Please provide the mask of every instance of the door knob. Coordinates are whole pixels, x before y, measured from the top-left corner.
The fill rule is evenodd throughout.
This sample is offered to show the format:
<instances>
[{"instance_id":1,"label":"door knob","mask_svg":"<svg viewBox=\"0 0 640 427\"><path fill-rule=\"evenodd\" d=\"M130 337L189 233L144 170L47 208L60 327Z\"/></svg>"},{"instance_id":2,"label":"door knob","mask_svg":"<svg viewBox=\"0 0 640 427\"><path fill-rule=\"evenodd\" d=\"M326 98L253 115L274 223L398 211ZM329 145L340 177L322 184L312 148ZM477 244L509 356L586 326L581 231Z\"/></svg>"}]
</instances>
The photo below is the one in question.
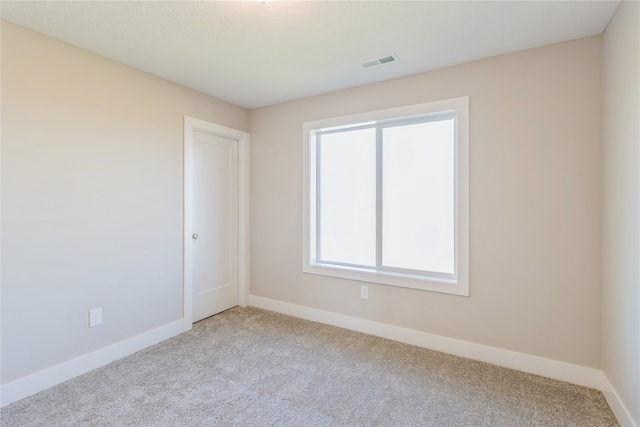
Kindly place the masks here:
<instances>
[{"instance_id":1,"label":"door knob","mask_svg":"<svg viewBox=\"0 0 640 427\"><path fill-rule=\"evenodd\" d=\"M197 240L198 238L198 234L194 233L192 236L192 239Z\"/></svg>"}]
</instances>

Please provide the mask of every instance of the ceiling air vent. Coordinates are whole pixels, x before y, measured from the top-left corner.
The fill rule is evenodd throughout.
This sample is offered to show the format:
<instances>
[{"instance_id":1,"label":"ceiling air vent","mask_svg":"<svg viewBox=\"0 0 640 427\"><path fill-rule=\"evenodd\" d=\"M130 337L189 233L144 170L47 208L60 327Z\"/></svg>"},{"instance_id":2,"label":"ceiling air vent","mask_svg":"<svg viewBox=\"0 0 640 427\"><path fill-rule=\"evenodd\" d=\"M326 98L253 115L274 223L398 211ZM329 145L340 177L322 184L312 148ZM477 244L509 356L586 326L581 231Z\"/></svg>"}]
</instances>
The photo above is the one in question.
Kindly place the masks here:
<instances>
[{"instance_id":1,"label":"ceiling air vent","mask_svg":"<svg viewBox=\"0 0 640 427\"><path fill-rule=\"evenodd\" d=\"M399 60L395 54L391 54L386 56L371 60L367 61L362 64L365 68L369 68L381 65L396 62Z\"/></svg>"}]
</instances>

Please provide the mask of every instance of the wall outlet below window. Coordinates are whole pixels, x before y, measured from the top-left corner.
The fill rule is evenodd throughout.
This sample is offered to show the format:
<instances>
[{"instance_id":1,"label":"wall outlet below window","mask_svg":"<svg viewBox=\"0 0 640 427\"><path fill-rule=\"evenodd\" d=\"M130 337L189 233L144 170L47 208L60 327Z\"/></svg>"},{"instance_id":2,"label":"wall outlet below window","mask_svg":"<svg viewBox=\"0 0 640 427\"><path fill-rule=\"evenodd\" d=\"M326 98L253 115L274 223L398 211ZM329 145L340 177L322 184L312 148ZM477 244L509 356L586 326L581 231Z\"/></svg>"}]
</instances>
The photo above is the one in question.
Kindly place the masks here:
<instances>
[{"instance_id":1,"label":"wall outlet below window","mask_svg":"<svg viewBox=\"0 0 640 427\"><path fill-rule=\"evenodd\" d=\"M361 299L368 299L369 297L368 286L364 285L362 285L361 288Z\"/></svg>"},{"instance_id":2,"label":"wall outlet below window","mask_svg":"<svg viewBox=\"0 0 640 427\"><path fill-rule=\"evenodd\" d=\"M98 309L94 309L89 311L89 327L91 328L99 325L102 324L102 310L103 309L99 308Z\"/></svg>"}]
</instances>

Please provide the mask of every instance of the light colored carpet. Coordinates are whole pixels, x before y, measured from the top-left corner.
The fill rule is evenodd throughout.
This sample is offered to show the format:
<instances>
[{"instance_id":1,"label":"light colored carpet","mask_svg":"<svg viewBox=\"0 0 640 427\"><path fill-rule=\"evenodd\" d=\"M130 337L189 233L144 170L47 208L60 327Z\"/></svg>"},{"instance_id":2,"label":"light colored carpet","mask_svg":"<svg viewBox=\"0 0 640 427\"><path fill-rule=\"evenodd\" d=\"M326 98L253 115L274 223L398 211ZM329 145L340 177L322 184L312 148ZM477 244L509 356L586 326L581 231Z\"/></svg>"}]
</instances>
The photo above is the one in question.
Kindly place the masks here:
<instances>
[{"instance_id":1,"label":"light colored carpet","mask_svg":"<svg viewBox=\"0 0 640 427\"><path fill-rule=\"evenodd\" d=\"M253 308L238 307L197 323L191 331L3 408L0 414L2 426L272 426L575 426L613 426L617 424L601 393L595 390L448 355L363 334Z\"/></svg>"}]
</instances>

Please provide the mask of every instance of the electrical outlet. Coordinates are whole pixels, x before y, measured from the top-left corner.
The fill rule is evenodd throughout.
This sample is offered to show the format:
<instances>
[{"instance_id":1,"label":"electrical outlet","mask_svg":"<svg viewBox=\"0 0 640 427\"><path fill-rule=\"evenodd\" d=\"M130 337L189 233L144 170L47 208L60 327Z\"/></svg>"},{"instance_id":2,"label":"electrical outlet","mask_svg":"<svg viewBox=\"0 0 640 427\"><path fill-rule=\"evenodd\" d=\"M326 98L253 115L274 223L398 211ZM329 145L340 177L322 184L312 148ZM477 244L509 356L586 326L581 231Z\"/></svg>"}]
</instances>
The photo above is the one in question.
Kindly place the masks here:
<instances>
[{"instance_id":1,"label":"electrical outlet","mask_svg":"<svg viewBox=\"0 0 640 427\"><path fill-rule=\"evenodd\" d=\"M368 299L369 297L368 286L364 285L362 285L361 288L361 299Z\"/></svg>"},{"instance_id":2,"label":"electrical outlet","mask_svg":"<svg viewBox=\"0 0 640 427\"><path fill-rule=\"evenodd\" d=\"M89 327L91 328L99 325L102 324L102 310L101 308L97 308L89 311Z\"/></svg>"}]
</instances>

